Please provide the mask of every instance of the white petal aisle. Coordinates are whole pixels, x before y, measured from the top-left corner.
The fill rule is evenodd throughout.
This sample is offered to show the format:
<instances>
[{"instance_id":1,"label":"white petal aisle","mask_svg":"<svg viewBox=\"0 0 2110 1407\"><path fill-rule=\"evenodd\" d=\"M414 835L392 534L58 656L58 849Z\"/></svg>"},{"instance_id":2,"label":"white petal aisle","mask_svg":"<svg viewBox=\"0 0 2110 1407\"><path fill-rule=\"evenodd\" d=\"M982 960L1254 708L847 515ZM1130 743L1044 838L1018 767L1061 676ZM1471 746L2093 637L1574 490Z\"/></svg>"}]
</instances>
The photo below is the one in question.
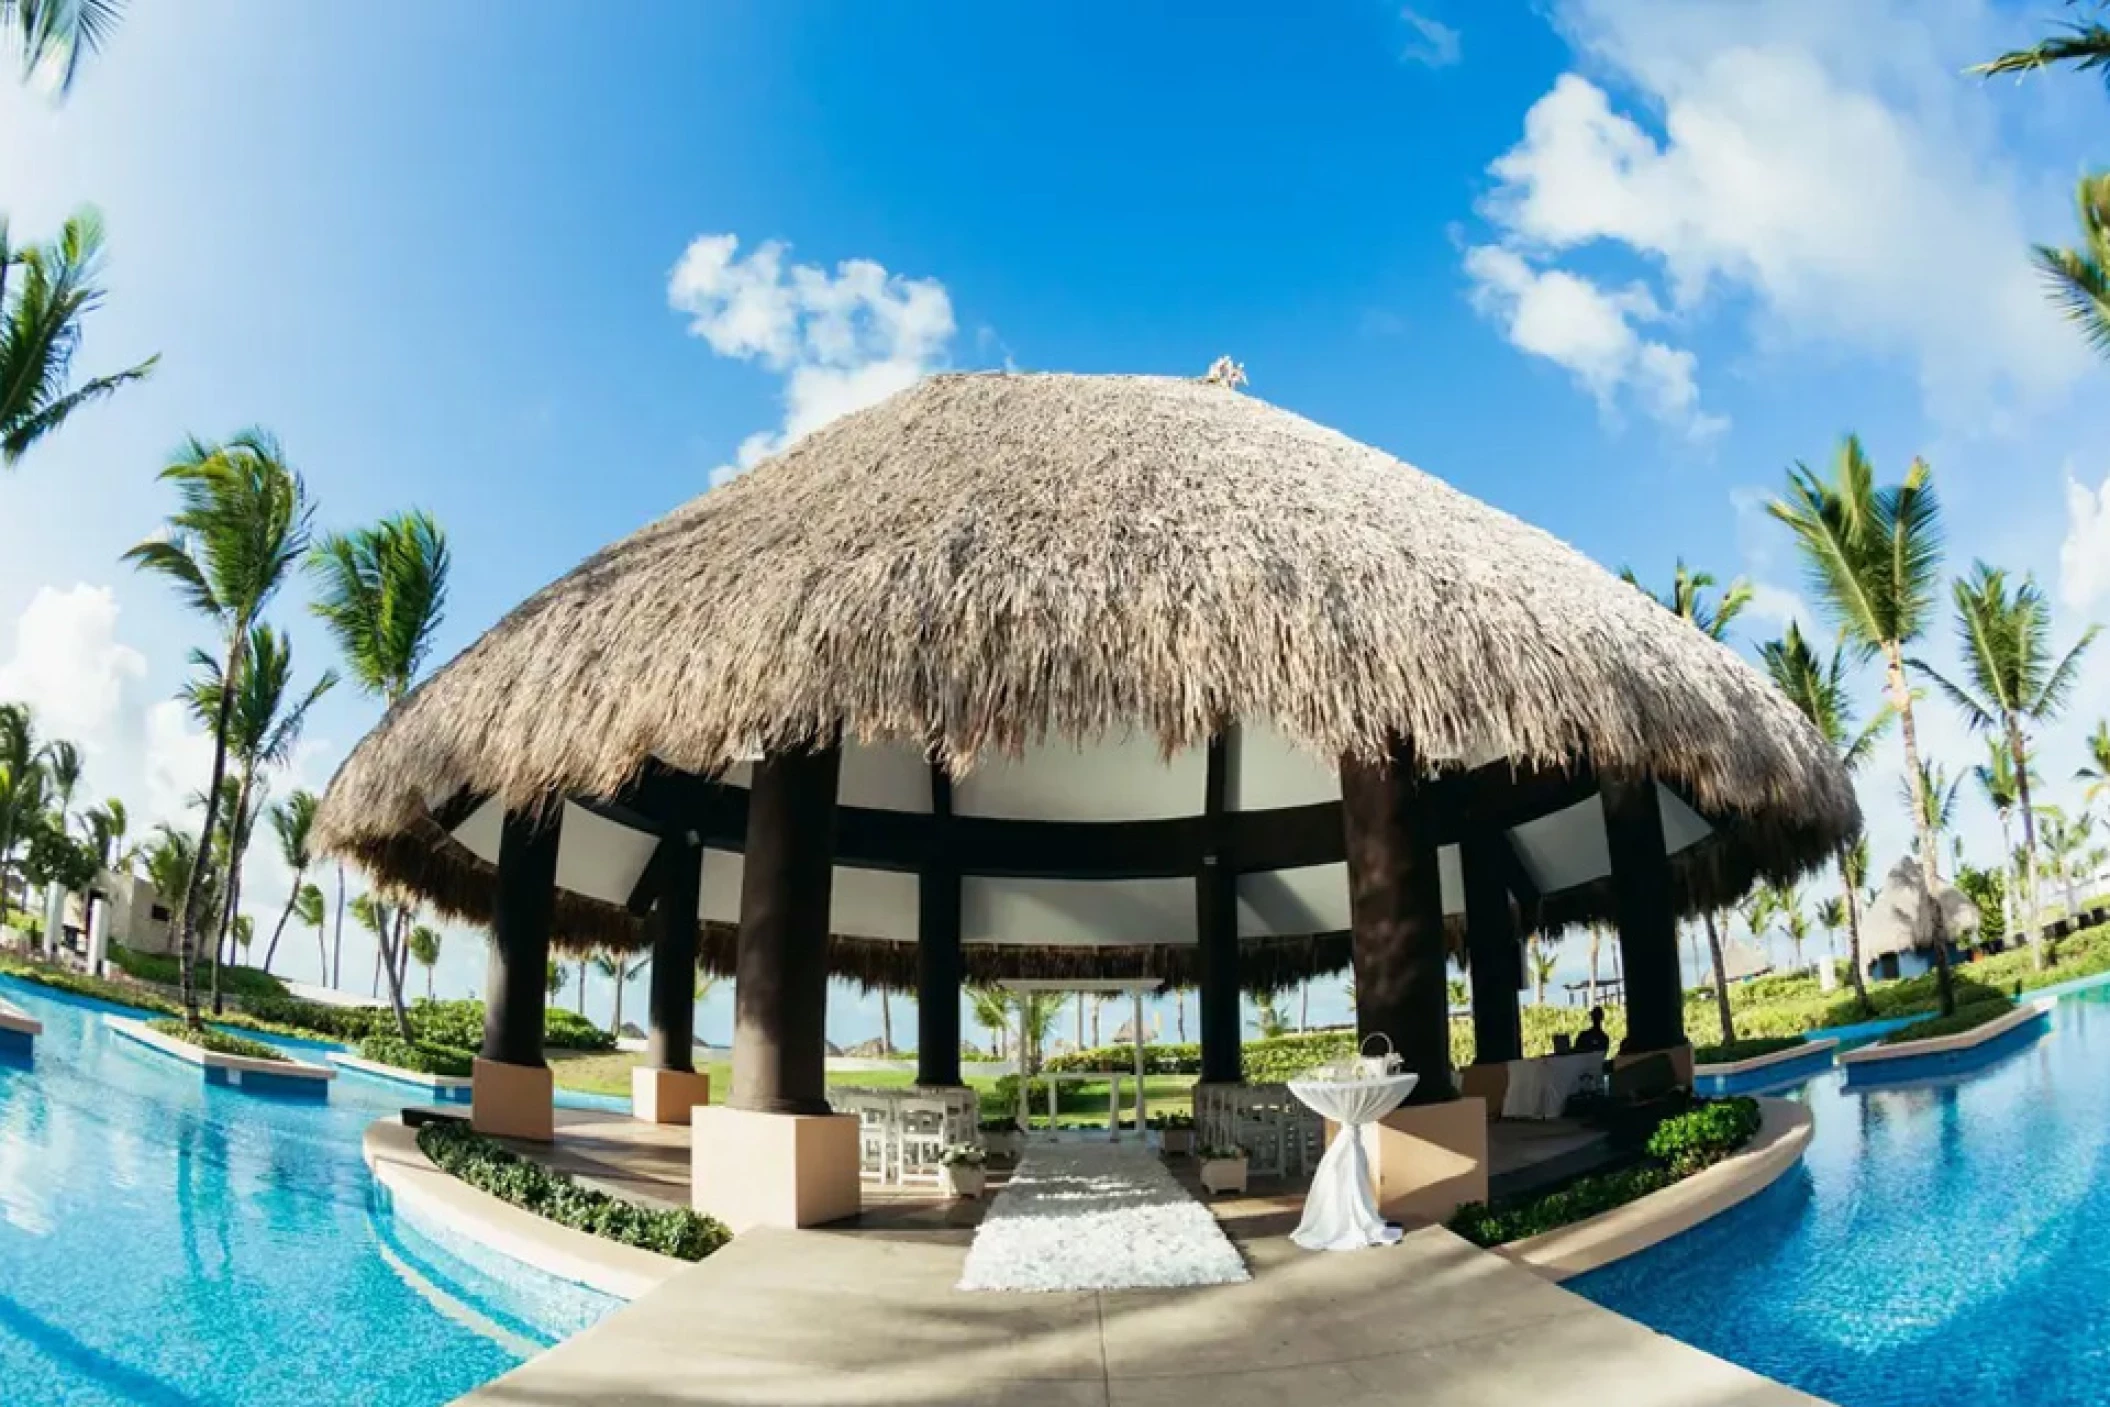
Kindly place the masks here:
<instances>
[{"instance_id":1,"label":"white petal aisle","mask_svg":"<svg viewBox=\"0 0 2110 1407\"><path fill-rule=\"evenodd\" d=\"M1178 1184L1158 1156L1137 1144L1081 1143L1031 1144L1008 1185L992 1203L971 1244L959 1286L960 1290L1041 1291L1178 1287L1239 1282L1250 1278L1244 1263L1211 1214Z\"/></svg>"}]
</instances>

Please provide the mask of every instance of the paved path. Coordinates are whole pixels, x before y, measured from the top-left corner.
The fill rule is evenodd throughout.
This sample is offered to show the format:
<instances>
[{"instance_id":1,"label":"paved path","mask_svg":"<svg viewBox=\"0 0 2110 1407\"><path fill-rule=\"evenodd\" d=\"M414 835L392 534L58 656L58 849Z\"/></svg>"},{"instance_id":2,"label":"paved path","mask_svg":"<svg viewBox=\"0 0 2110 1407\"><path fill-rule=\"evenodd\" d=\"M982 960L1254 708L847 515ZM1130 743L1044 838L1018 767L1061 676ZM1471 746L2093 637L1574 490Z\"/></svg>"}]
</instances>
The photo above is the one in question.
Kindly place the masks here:
<instances>
[{"instance_id":1,"label":"paved path","mask_svg":"<svg viewBox=\"0 0 2110 1407\"><path fill-rule=\"evenodd\" d=\"M609 1407L911 1407L1157 1407L1243 1407L1598 1403L1635 1407L1809 1407L1816 1401L1643 1328L1433 1227L1412 1231L1398 1247L1355 1254L1307 1255L1276 1235L1242 1242L1255 1277L1248 1283L1183 1290L990 1295L956 1292L967 1232L753 1231L595 1327L470 1396L477 1407L590 1402Z\"/></svg>"}]
</instances>

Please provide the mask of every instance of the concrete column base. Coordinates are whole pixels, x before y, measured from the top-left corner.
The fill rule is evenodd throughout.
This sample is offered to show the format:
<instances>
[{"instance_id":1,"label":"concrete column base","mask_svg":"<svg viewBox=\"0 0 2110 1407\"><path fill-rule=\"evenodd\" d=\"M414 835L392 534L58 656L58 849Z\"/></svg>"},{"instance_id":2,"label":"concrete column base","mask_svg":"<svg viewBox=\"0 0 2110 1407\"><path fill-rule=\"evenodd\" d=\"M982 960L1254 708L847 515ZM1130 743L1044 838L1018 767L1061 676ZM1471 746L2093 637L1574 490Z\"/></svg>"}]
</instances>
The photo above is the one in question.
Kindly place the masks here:
<instances>
[{"instance_id":1,"label":"concrete column base","mask_svg":"<svg viewBox=\"0 0 2110 1407\"><path fill-rule=\"evenodd\" d=\"M1374 1191L1381 1212L1388 1220L1442 1223L1461 1205L1488 1200L1489 1159L1486 1103L1479 1098L1461 1098L1436 1104L1401 1107L1376 1124L1364 1127L1363 1135ZM1329 1144L1340 1130L1330 1120L1325 1127Z\"/></svg>"},{"instance_id":2,"label":"concrete column base","mask_svg":"<svg viewBox=\"0 0 2110 1407\"><path fill-rule=\"evenodd\" d=\"M660 1069L639 1066L632 1070L632 1116L643 1122L672 1125L691 1124L692 1108L710 1103L710 1079L706 1073Z\"/></svg>"},{"instance_id":3,"label":"concrete column base","mask_svg":"<svg viewBox=\"0 0 2110 1407\"><path fill-rule=\"evenodd\" d=\"M1487 1062L1464 1067L1459 1073L1459 1092L1466 1097L1480 1099L1485 1103L1490 1119L1498 1117L1505 1102L1509 1079L1509 1068L1507 1062Z\"/></svg>"},{"instance_id":4,"label":"concrete column base","mask_svg":"<svg viewBox=\"0 0 2110 1407\"><path fill-rule=\"evenodd\" d=\"M1695 1076L1694 1069L1695 1062L1692 1045L1688 1042L1661 1050L1621 1053L1612 1059L1612 1070L1616 1072L1639 1061L1648 1059L1656 1055L1668 1055L1671 1059L1679 1085L1688 1091L1693 1088Z\"/></svg>"},{"instance_id":5,"label":"concrete column base","mask_svg":"<svg viewBox=\"0 0 2110 1407\"><path fill-rule=\"evenodd\" d=\"M858 1119L853 1114L801 1115L762 1113L719 1105L692 1110L692 1204L695 1210L718 1218L736 1233L758 1226L797 1228L817 1225L857 1215L861 1209Z\"/></svg>"},{"instance_id":6,"label":"concrete column base","mask_svg":"<svg viewBox=\"0 0 2110 1407\"><path fill-rule=\"evenodd\" d=\"M472 1067L471 1126L476 1132L494 1136L549 1141L553 1139L553 1074L546 1066L522 1066L476 1057Z\"/></svg>"}]
</instances>

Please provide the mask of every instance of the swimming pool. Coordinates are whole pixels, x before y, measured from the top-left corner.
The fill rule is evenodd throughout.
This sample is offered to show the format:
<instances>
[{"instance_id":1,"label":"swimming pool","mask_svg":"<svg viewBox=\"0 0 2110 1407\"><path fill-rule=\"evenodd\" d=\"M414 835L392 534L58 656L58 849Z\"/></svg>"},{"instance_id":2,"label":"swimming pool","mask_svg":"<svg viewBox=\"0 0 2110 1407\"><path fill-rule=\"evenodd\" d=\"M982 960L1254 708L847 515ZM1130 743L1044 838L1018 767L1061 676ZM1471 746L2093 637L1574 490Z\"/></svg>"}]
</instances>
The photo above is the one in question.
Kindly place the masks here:
<instances>
[{"instance_id":1,"label":"swimming pool","mask_svg":"<svg viewBox=\"0 0 2110 1407\"><path fill-rule=\"evenodd\" d=\"M0 993L44 1022L32 1064L0 1062L0 1377L6 1402L200 1407L204 1404L355 1403L367 1407L424 1407L448 1401L618 1307L605 1297L487 1255L393 1214L373 1188L359 1157L361 1130L408 1101L382 1084L340 1077L325 1099L272 1097L204 1083L197 1070L119 1037L100 1021L106 1006L0 977Z\"/></svg>"},{"instance_id":2,"label":"swimming pool","mask_svg":"<svg viewBox=\"0 0 2110 1407\"><path fill-rule=\"evenodd\" d=\"M1751 1201L1645 1253L1569 1283L1578 1293L1673 1336L1846 1407L1925 1407L1929 1404L1995 1402L2026 1407L2110 1402L2110 990L2099 986L2063 996L2042 1035L2003 1038L2003 1054L1983 1068L1858 1088L1835 1072L1811 1081L1800 1094L1812 1108L1816 1132L1800 1168Z\"/></svg>"}]
</instances>

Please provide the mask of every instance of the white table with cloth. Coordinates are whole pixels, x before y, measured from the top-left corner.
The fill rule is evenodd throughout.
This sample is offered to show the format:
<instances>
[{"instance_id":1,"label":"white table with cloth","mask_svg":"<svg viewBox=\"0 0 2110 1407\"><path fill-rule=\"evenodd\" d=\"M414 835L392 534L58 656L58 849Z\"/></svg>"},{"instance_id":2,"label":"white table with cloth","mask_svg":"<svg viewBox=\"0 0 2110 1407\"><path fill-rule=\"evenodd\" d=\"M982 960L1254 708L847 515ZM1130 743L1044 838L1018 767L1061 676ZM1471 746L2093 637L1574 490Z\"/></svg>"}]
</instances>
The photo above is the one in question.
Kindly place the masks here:
<instances>
[{"instance_id":1,"label":"white table with cloth","mask_svg":"<svg viewBox=\"0 0 2110 1407\"><path fill-rule=\"evenodd\" d=\"M1595 1051L1512 1061L1507 1064L1507 1088L1501 1112L1504 1118L1546 1120L1560 1117L1571 1097L1600 1074L1608 1054Z\"/></svg>"},{"instance_id":2,"label":"white table with cloth","mask_svg":"<svg viewBox=\"0 0 2110 1407\"><path fill-rule=\"evenodd\" d=\"M1362 1129L1393 1111L1416 1086L1418 1075L1402 1073L1354 1080L1299 1079L1288 1082L1294 1097L1340 1128L1315 1171L1300 1224L1290 1237L1299 1247L1314 1251L1355 1250L1399 1241L1402 1228L1383 1221L1372 1188Z\"/></svg>"}]
</instances>

